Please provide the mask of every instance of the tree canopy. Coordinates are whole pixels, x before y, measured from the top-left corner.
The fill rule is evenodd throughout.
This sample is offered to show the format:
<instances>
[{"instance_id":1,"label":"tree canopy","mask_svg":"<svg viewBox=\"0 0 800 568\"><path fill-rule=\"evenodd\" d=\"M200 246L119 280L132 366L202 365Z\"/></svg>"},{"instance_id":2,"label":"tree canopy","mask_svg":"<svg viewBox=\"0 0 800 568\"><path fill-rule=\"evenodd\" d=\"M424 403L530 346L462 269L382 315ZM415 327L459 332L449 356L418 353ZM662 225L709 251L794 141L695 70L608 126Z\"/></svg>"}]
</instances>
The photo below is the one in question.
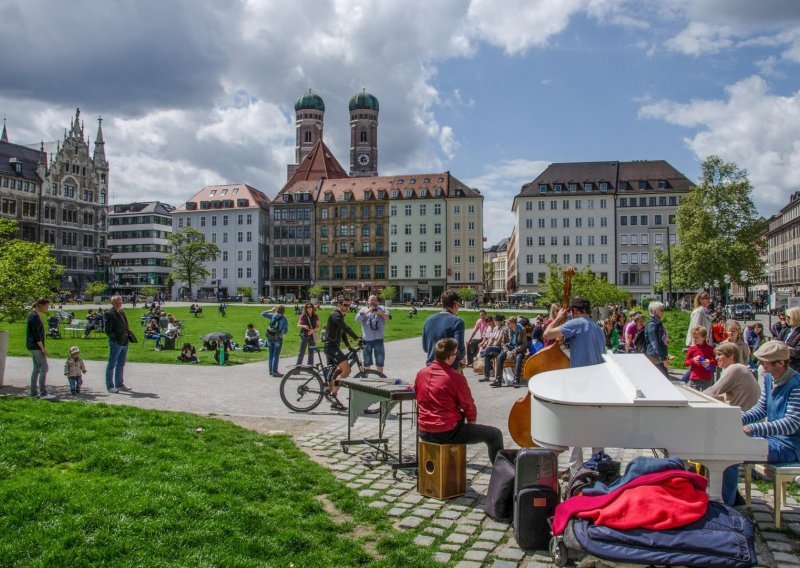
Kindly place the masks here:
<instances>
[{"instance_id":1,"label":"tree canopy","mask_svg":"<svg viewBox=\"0 0 800 568\"><path fill-rule=\"evenodd\" d=\"M725 274L730 274L733 281L742 284L741 271L748 271L750 283L764 277L762 256L766 252L767 244L764 235L768 227L768 221L759 217L751 197L752 189L746 170L740 169L734 163L724 162L719 156L711 155L703 162L700 183L682 198L676 213L677 233L677 243L672 246L668 256L665 250L656 251L656 257L662 268L662 288L671 264L672 288L697 289L706 282L717 280L723 283Z\"/></svg>"},{"instance_id":2,"label":"tree canopy","mask_svg":"<svg viewBox=\"0 0 800 568\"><path fill-rule=\"evenodd\" d=\"M629 292L610 283L606 280L597 277L587 266L583 271L576 272L571 281L571 296L579 295L589 300L594 307L618 304L626 304L630 298ZM557 303L561 304L563 295L565 266L553 263L548 265L549 270L540 301L545 304Z\"/></svg>"},{"instance_id":3,"label":"tree canopy","mask_svg":"<svg viewBox=\"0 0 800 568\"><path fill-rule=\"evenodd\" d=\"M169 257L172 267L171 274L174 280L183 282L189 289L189 295L192 296L192 285L203 282L211 273L204 263L215 260L220 251L216 244L206 242L203 233L191 227L186 227L171 233L168 237L172 250Z\"/></svg>"},{"instance_id":4,"label":"tree canopy","mask_svg":"<svg viewBox=\"0 0 800 568\"><path fill-rule=\"evenodd\" d=\"M58 287L64 268L56 263L52 255L50 246L39 242L32 242L14 238L17 227L17 221L6 219L0 219L0 321L17 321L25 318L34 300L39 297L51 297L54 288Z\"/></svg>"}]
</instances>

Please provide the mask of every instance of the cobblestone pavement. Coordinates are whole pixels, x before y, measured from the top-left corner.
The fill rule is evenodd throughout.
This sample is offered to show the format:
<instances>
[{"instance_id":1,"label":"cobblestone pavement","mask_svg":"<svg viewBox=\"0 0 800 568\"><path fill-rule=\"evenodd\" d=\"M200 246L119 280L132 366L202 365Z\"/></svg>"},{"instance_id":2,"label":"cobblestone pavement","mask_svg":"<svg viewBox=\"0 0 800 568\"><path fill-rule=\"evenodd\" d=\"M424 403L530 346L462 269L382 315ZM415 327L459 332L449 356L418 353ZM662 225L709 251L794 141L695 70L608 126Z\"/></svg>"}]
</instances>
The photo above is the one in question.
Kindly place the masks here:
<instances>
[{"instance_id":1,"label":"cobblestone pavement","mask_svg":"<svg viewBox=\"0 0 800 568\"><path fill-rule=\"evenodd\" d=\"M298 445L318 462L329 468L336 477L369 501L369 506L384 509L387 515L396 519L395 524L400 530L410 530L416 532L415 543L433 549L435 557L439 562L462 568L492 567L497 568L530 568L553 565L547 550L525 551L518 547L510 524L493 521L483 513L483 503L491 473L485 445L467 446L467 494L445 501L423 497L417 491L415 476L401 471L395 475L387 463L376 459L375 452L366 446L350 446L349 453L342 452L341 442L344 435L341 426L331 426L296 438ZM794 498L788 497L789 509L784 509L783 520L786 531L775 531L771 507L772 495L766 496L753 485L753 506L745 511L755 522L759 530L757 549L760 566L800 566L800 509ZM377 431L376 417L365 416L358 419L352 433L352 439L374 437ZM390 441L390 450L397 447L398 419L394 414L387 420L386 434ZM625 464L635 457L649 452L631 450L605 449L611 455ZM404 448L410 448L414 441L413 427L409 418L404 418ZM566 452L560 456L560 469L567 466Z\"/></svg>"}]
</instances>

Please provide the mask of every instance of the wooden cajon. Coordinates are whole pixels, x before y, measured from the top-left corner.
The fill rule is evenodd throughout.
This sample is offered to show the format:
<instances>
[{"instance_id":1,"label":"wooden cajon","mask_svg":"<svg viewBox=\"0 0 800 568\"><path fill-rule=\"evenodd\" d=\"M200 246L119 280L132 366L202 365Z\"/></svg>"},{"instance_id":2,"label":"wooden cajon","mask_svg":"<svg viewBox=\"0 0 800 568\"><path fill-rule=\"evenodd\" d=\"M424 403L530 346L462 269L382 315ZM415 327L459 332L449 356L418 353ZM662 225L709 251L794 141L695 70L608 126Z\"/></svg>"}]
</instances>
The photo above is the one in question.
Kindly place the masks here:
<instances>
[{"instance_id":1,"label":"wooden cajon","mask_svg":"<svg viewBox=\"0 0 800 568\"><path fill-rule=\"evenodd\" d=\"M441 500L459 496L466 493L466 444L437 444L419 440L418 453L418 491L421 495Z\"/></svg>"}]
</instances>

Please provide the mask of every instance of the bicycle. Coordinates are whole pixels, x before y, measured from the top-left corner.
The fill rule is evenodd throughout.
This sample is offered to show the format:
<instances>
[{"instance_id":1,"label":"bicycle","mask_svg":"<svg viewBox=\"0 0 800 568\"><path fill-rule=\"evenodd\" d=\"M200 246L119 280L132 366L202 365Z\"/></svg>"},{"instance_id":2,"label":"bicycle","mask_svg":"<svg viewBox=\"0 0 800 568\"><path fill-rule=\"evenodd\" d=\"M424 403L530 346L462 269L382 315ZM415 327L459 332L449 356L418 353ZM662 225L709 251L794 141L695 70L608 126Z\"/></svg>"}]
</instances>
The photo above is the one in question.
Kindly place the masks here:
<instances>
[{"instance_id":1,"label":"bicycle","mask_svg":"<svg viewBox=\"0 0 800 568\"><path fill-rule=\"evenodd\" d=\"M315 346L309 346L309 349L316 353L318 362L311 366L296 366L284 375L280 385L280 395L283 402L289 409L298 412L308 412L320 405L324 397L329 396L328 390L339 371L336 364L322 365L322 348ZM365 368L358 353L363 349L363 345L360 341L358 346L354 348L348 345L347 359L353 369L359 369L353 378L365 378L369 377L386 378L385 374L376 370ZM378 411L368 409L365 413L374 413Z\"/></svg>"}]
</instances>

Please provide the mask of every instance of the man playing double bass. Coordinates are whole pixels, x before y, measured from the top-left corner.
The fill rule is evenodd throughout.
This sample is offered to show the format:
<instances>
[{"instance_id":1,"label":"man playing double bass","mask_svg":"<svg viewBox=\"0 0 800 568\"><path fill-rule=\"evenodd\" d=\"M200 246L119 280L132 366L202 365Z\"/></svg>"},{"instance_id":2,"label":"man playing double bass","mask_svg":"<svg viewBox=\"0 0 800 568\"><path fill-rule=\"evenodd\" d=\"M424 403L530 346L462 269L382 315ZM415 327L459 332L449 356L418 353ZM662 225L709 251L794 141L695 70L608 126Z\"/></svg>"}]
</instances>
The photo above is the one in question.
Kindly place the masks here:
<instances>
[{"instance_id":1,"label":"man playing double bass","mask_svg":"<svg viewBox=\"0 0 800 568\"><path fill-rule=\"evenodd\" d=\"M576 295L570 303L569 307L561 309L551 325L546 328L543 335L545 340L559 340L563 338L570 351L570 367L574 368L604 363L602 356L605 352L605 337L602 330L591 318L591 305L589 300ZM583 463L583 448L574 447L570 449L569 469L568 475L574 475ZM592 448L593 454L602 452L604 448ZM567 320L568 315L572 318Z\"/></svg>"}]
</instances>

